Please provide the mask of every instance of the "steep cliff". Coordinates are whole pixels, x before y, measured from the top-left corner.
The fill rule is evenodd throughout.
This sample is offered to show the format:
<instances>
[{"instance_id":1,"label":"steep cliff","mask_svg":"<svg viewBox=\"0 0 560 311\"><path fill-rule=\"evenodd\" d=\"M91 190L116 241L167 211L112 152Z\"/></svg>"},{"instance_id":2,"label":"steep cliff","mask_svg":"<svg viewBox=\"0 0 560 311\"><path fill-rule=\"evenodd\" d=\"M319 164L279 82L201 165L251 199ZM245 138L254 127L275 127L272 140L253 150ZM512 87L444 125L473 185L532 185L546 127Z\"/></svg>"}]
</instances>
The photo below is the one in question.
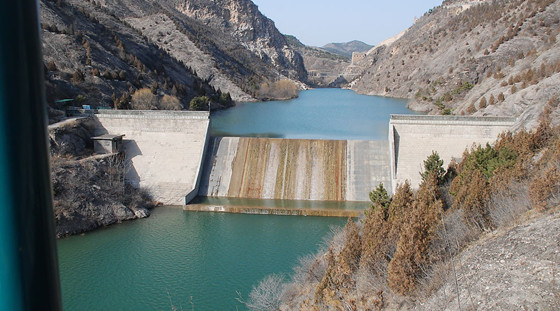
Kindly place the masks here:
<instances>
[{"instance_id":1,"label":"steep cliff","mask_svg":"<svg viewBox=\"0 0 560 311\"><path fill-rule=\"evenodd\" d=\"M413 109L427 111L434 114L457 114L521 116L519 126L534 127L542 112L550 113L555 124L560 123L559 113L557 109L557 95L560 90L560 47L557 39L560 32L560 2L552 0L525 0L505 1L501 0L455 1L448 0L424 15L397 40L380 45L368 52L366 57L360 61L359 75L352 83L352 89L363 94L394 96L412 99L410 105Z\"/></svg>"},{"instance_id":2,"label":"steep cliff","mask_svg":"<svg viewBox=\"0 0 560 311\"><path fill-rule=\"evenodd\" d=\"M253 100L259 96L258 89L262 84L289 79L302 86L306 79L306 73L301 56L287 45L286 41L271 21L260 13L255 5L248 0L198 1L179 1L169 0L154 2L145 0L97 1L60 0L56 1L41 0L41 16L43 32L43 49L47 82L48 101L52 107L62 109L65 105L56 101L63 99L75 99L74 104L85 104L106 106L119 105L130 100L130 96L138 89L149 87L156 96L172 95L177 97L183 107L187 107L190 100L197 96L220 97L221 93L229 93L235 101Z\"/></svg>"},{"instance_id":3,"label":"steep cliff","mask_svg":"<svg viewBox=\"0 0 560 311\"><path fill-rule=\"evenodd\" d=\"M285 38L275 26L274 22L263 15L251 0L225 0L219 1L199 0L179 1L175 0L176 8L184 14L226 35L257 56L266 64L271 64L281 74L288 78L305 82L306 73L301 56L296 51L289 47ZM223 35L215 39L224 40Z\"/></svg>"}]
</instances>

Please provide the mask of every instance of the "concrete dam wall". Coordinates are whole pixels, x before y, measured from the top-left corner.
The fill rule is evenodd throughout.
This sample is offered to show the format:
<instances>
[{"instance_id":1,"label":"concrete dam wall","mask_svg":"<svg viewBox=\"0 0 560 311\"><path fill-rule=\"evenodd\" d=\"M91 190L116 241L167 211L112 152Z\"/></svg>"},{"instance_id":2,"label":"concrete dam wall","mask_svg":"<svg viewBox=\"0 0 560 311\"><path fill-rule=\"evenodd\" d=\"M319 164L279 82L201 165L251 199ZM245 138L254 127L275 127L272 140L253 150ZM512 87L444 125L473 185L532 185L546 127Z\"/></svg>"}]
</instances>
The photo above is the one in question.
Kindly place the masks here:
<instances>
[{"instance_id":1,"label":"concrete dam wall","mask_svg":"<svg viewBox=\"0 0 560 311\"><path fill-rule=\"evenodd\" d=\"M369 192L382 182L390 193L397 184L409 180L414 188L418 186L424 161L433 151L437 151L447 166L452 158L460 158L464 150L475 144L493 142L499 134L510 129L515 122L515 118L393 115L390 120L388 141L323 140L222 137L208 138L209 112L131 111L101 110L94 115L98 125L95 134L125 134L123 147L130 165L126 177L127 182L145 188L159 201L165 204L185 204L197 195L218 197L334 201L369 201Z\"/></svg>"},{"instance_id":2,"label":"concrete dam wall","mask_svg":"<svg viewBox=\"0 0 560 311\"><path fill-rule=\"evenodd\" d=\"M110 134L124 134L123 149L130 164L126 176L127 182L147 189L155 199L165 204L182 205L196 196L206 144L209 124L208 112L166 111L141 111L99 110L94 117L99 123L95 135Z\"/></svg>"},{"instance_id":3,"label":"concrete dam wall","mask_svg":"<svg viewBox=\"0 0 560 311\"><path fill-rule=\"evenodd\" d=\"M384 183L388 189L391 183L390 174L388 141L307 140L303 139L284 139L219 137L211 139L209 143L203 176L201 182L199 194L205 196L274 199L315 200L354 201L368 201L370 191L380 183Z\"/></svg>"},{"instance_id":4,"label":"concrete dam wall","mask_svg":"<svg viewBox=\"0 0 560 311\"><path fill-rule=\"evenodd\" d=\"M408 180L413 188L417 188L421 181L420 173L423 169L423 162L433 151L437 151L440 157L444 162L445 169L453 158L459 160L465 150L476 144L476 145L494 142L500 134L510 130L517 119L509 117L473 117L412 115L391 115L389 130L389 137L391 157L391 164L392 186L394 190L397 184Z\"/></svg>"}]
</instances>

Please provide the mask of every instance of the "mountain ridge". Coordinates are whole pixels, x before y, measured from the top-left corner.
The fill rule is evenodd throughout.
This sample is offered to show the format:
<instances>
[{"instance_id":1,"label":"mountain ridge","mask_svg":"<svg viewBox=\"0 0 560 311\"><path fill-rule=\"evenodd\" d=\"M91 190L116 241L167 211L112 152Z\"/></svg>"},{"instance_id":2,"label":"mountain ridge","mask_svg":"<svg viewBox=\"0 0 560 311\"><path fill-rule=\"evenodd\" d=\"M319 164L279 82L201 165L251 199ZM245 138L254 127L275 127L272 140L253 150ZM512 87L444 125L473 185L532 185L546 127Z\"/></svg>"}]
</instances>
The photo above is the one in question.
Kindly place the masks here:
<instances>
[{"instance_id":1,"label":"mountain ridge","mask_svg":"<svg viewBox=\"0 0 560 311\"><path fill-rule=\"evenodd\" d=\"M360 52L364 53L372 49L374 46L370 45L358 40L352 40L352 41L340 43L329 43L321 47L321 49L328 51L335 54L341 55L346 57L351 58L353 52Z\"/></svg>"},{"instance_id":2,"label":"mountain ridge","mask_svg":"<svg viewBox=\"0 0 560 311\"><path fill-rule=\"evenodd\" d=\"M484 0L480 1L444 1L441 5L426 13L398 39L391 43L373 48L359 64L358 76L349 86L360 94L391 96L412 99L409 105L412 109L435 114L512 116L519 117L518 127L533 128L538 124L539 117L549 110L554 124L560 123L560 114L556 104L560 80L560 47L558 43L560 7L558 0L535 0L497 1ZM549 102L553 105L546 109Z\"/></svg>"}]
</instances>

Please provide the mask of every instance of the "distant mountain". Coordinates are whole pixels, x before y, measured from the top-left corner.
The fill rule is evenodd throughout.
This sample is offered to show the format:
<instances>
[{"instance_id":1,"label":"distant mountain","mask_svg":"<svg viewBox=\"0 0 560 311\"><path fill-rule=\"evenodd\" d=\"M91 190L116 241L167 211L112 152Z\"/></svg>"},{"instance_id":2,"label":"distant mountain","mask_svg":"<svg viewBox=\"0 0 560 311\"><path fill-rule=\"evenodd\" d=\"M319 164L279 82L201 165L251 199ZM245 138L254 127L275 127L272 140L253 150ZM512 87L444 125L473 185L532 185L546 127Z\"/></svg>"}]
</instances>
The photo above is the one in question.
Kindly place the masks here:
<instances>
[{"instance_id":1,"label":"distant mountain","mask_svg":"<svg viewBox=\"0 0 560 311\"><path fill-rule=\"evenodd\" d=\"M337 87L344 86L347 81L341 75L350 64L350 60L348 57L335 53L330 52L321 48L306 46L295 37L290 35L285 35L288 45L293 49L297 51L302 55L305 68L308 74L308 82L311 86L318 87Z\"/></svg>"},{"instance_id":2,"label":"distant mountain","mask_svg":"<svg viewBox=\"0 0 560 311\"><path fill-rule=\"evenodd\" d=\"M374 46L365 43L357 40L354 40L349 42L343 43L330 43L322 47L322 49L329 51L329 52L345 56L346 57L351 58L353 52L366 52L373 48Z\"/></svg>"}]
</instances>

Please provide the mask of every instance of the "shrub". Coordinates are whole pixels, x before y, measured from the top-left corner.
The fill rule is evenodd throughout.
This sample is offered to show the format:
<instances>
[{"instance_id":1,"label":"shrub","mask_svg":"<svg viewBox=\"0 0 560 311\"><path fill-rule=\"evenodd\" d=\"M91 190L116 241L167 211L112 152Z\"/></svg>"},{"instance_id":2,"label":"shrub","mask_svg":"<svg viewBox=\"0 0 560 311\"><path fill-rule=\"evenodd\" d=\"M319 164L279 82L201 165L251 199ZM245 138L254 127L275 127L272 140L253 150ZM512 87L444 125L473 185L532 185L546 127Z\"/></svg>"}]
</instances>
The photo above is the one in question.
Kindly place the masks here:
<instances>
[{"instance_id":1,"label":"shrub","mask_svg":"<svg viewBox=\"0 0 560 311\"><path fill-rule=\"evenodd\" d=\"M493 94L491 94L488 102L488 105L494 105L496 102L495 98Z\"/></svg>"},{"instance_id":2,"label":"shrub","mask_svg":"<svg viewBox=\"0 0 560 311\"><path fill-rule=\"evenodd\" d=\"M467 106L466 113L471 114L475 113L477 110L474 104L475 103L471 103L468 107Z\"/></svg>"},{"instance_id":3,"label":"shrub","mask_svg":"<svg viewBox=\"0 0 560 311\"><path fill-rule=\"evenodd\" d=\"M512 86L510 91L512 95L513 94L517 92L517 88L515 84L513 85Z\"/></svg>"},{"instance_id":4,"label":"shrub","mask_svg":"<svg viewBox=\"0 0 560 311\"><path fill-rule=\"evenodd\" d=\"M150 89L145 88L137 90L132 96L131 103L132 109L137 110L151 110L157 108L157 97L152 93Z\"/></svg>"},{"instance_id":5,"label":"shrub","mask_svg":"<svg viewBox=\"0 0 560 311\"><path fill-rule=\"evenodd\" d=\"M49 61L46 65L47 70L50 71L56 71L57 69L57 67L54 61Z\"/></svg>"},{"instance_id":6,"label":"shrub","mask_svg":"<svg viewBox=\"0 0 560 311\"><path fill-rule=\"evenodd\" d=\"M465 221L469 224L481 229L491 228L493 226L489 217L487 206L487 201L490 194L490 181L495 174L511 168L517 163L518 153L514 152L509 144L503 142L497 144L496 149L488 144L485 147L479 146L463 154L463 160L458 167L458 176L453 181L450 188L450 193L454 196L455 200L453 207L465 210ZM502 140L506 139L506 136L502 136Z\"/></svg>"},{"instance_id":7,"label":"shrub","mask_svg":"<svg viewBox=\"0 0 560 311\"><path fill-rule=\"evenodd\" d=\"M258 97L265 99L288 99L297 97L298 93L298 89L295 83L290 80L285 79L272 83L265 83L260 86L258 93Z\"/></svg>"},{"instance_id":8,"label":"shrub","mask_svg":"<svg viewBox=\"0 0 560 311\"><path fill-rule=\"evenodd\" d=\"M485 97L482 97L480 101L479 102L479 109L483 109L487 107L487 101Z\"/></svg>"},{"instance_id":9,"label":"shrub","mask_svg":"<svg viewBox=\"0 0 560 311\"><path fill-rule=\"evenodd\" d=\"M84 81L85 77L85 76L81 69L77 69L72 76L71 81L74 83L78 83Z\"/></svg>"},{"instance_id":10,"label":"shrub","mask_svg":"<svg viewBox=\"0 0 560 311\"><path fill-rule=\"evenodd\" d=\"M388 282L391 289L400 294L405 295L415 290L419 279L423 276L426 266L430 264L429 249L435 233L435 229L440 221L440 215L443 208L443 204L437 195L438 191L438 183L435 174L431 174L420 187L413 205L407 222L403 224L400 235L396 251L388 267Z\"/></svg>"},{"instance_id":11,"label":"shrub","mask_svg":"<svg viewBox=\"0 0 560 311\"><path fill-rule=\"evenodd\" d=\"M230 93L221 93L218 100L220 104L228 106L232 104L233 102L232 98L231 97Z\"/></svg>"},{"instance_id":12,"label":"shrub","mask_svg":"<svg viewBox=\"0 0 560 311\"><path fill-rule=\"evenodd\" d=\"M273 274L259 282L258 286L254 287L253 288L249 295L249 300L246 305L249 310L260 311L270 311L279 310L282 296L284 279L281 275Z\"/></svg>"},{"instance_id":13,"label":"shrub","mask_svg":"<svg viewBox=\"0 0 560 311\"><path fill-rule=\"evenodd\" d=\"M504 96L503 92L499 92L501 93L498 95L498 100L499 102L503 102L505 100L505 96Z\"/></svg>"},{"instance_id":14,"label":"shrub","mask_svg":"<svg viewBox=\"0 0 560 311\"><path fill-rule=\"evenodd\" d=\"M181 110L182 106L179 100L176 96L164 95L162 99L160 100L158 108L164 110Z\"/></svg>"},{"instance_id":15,"label":"shrub","mask_svg":"<svg viewBox=\"0 0 560 311\"><path fill-rule=\"evenodd\" d=\"M560 174L557 168L554 166L548 169L542 176L537 176L531 181L529 191L530 198L534 208L540 211L543 211L555 206L559 203L560 181Z\"/></svg>"},{"instance_id":16,"label":"shrub","mask_svg":"<svg viewBox=\"0 0 560 311\"><path fill-rule=\"evenodd\" d=\"M210 100L207 96L198 96L200 97L196 97L191 100L189 105L189 109L193 111L200 111L209 110Z\"/></svg>"},{"instance_id":17,"label":"shrub","mask_svg":"<svg viewBox=\"0 0 560 311\"><path fill-rule=\"evenodd\" d=\"M122 81L126 80L126 72L124 70L120 70L122 71L119 71L118 75L118 79Z\"/></svg>"}]
</instances>

